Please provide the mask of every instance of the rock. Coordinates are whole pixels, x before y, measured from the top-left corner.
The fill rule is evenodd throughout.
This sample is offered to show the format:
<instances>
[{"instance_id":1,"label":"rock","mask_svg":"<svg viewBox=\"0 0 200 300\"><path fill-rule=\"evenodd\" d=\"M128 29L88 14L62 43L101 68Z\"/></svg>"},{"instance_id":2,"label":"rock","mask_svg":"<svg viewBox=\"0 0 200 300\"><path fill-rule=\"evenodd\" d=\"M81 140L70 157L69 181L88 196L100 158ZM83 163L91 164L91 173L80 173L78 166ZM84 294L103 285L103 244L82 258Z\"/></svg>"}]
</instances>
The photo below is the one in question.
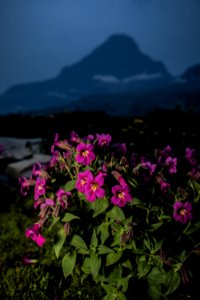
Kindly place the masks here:
<instances>
[{"instance_id":1,"label":"rock","mask_svg":"<svg viewBox=\"0 0 200 300\"><path fill-rule=\"evenodd\" d=\"M14 178L18 178L22 176L24 176L28 178L31 175L33 166L36 162L45 163L49 162L51 156L44 154L35 154L30 158L15 162L8 164L8 165L5 170L5 174L9 176Z\"/></svg>"},{"instance_id":2,"label":"rock","mask_svg":"<svg viewBox=\"0 0 200 300\"><path fill-rule=\"evenodd\" d=\"M29 139L21 139L9 137L0 137L0 143L1 147L0 156L0 160L4 159L8 159L8 158L13 160L20 160L25 158L30 157L34 154L40 152L40 148L42 140L41 138Z\"/></svg>"}]
</instances>

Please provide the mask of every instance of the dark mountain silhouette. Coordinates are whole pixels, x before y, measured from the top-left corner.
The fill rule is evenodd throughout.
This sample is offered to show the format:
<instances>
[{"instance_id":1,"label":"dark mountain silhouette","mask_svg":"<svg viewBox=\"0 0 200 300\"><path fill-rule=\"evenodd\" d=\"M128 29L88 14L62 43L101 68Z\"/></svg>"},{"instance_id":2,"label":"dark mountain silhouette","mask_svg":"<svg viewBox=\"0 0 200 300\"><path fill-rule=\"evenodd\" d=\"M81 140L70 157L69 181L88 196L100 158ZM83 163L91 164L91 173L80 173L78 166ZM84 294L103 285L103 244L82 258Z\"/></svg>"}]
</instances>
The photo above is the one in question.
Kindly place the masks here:
<instances>
[{"instance_id":1,"label":"dark mountain silhouette","mask_svg":"<svg viewBox=\"0 0 200 300\"><path fill-rule=\"evenodd\" d=\"M0 113L14 112L16 111L21 112L29 110L42 109L55 106L66 106L72 101L77 100L84 96L96 94L109 94L121 92L124 93L134 90L139 90L148 88L154 86L159 86L167 82L171 82L172 78L170 74L162 62L155 61L148 56L143 54L133 39L126 35L120 34L109 37L104 43L98 47L91 53L75 64L63 68L57 77L44 81L25 84L20 84L12 87L5 92L0 98Z\"/></svg>"},{"instance_id":2,"label":"dark mountain silhouette","mask_svg":"<svg viewBox=\"0 0 200 300\"><path fill-rule=\"evenodd\" d=\"M192 82L199 81L200 83L200 64L196 64L198 65L194 65L190 67L182 74L181 78L187 81L188 82Z\"/></svg>"}]
</instances>

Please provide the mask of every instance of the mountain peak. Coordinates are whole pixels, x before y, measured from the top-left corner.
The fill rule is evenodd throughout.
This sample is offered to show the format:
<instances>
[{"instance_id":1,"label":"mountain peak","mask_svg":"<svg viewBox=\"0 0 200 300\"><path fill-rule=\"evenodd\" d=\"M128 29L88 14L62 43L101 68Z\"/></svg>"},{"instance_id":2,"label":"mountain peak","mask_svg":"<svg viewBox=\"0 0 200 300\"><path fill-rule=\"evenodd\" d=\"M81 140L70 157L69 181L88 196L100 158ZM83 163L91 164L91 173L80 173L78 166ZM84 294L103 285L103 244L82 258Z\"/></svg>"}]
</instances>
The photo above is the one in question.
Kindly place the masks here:
<instances>
[{"instance_id":1,"label":"mountain peak","mask_svg":"<svg viewBox=\"0 0 200 300\"><path fill-rule=\"evenodd\" d=\"M81 61L70 67L65 67L61 72L60 76L68 77L68 72L73 70L75 73L75 69L79 69L79 74L85 78L85 74L87 74L89 79L90 78L97 74L106 75L112 75L120 79L145 73L146 74L158 74L165 77L169 77L170 75L163 64L161 62L155 61L141 51L136 43L133 38L125 34L115 34L107 38L107 40L100 45L91 52L88 56L84 57Z\"/></svg>"},{"instance_id":2,"label":"mountain peak","mask_svg":"<svg viewBox=\"0 0 200 300\"><path fill-rule=\"evenodd\" d=\"M108 37L104 44L109 43L110 43L116 46L119 45L123 44L124 45L129 46L127 45L138 48L138 45L137 44L132 37L126 34L122 34L124 33L120 34L115 34L111 36Z\"/></svg>"}]
</instances>

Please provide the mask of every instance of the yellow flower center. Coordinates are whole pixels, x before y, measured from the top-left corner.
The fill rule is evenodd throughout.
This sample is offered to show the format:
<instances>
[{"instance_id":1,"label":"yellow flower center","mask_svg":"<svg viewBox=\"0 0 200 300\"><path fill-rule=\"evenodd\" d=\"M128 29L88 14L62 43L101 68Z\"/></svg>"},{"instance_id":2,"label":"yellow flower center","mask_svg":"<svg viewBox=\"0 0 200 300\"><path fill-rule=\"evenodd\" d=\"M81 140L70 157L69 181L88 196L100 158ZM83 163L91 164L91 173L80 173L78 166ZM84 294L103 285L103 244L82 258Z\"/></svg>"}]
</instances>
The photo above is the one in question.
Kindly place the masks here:
<instances>
[{"instance_id":1,"label":"yellow flower center","mask_svg":"<svg viewBox=\"0 0 200 300\"><path fill-rule=\"evenodd\" d=\"M82 152L82 155L85 157L87 157L89 153L90 152L86 150Z\"/></svg>"},{"instance_id":2,"label":"yellow flower center","mask_svg":"<svg viewBox=\"0 0 200 300\"><path fill-rule=\"evenodd\" d=\"M83 179L81 179L80 183L81 185L85 185L87 181L85 178Z\"/></svg>"},{"instance_id":3,"label":"yellow flower center","mask_svg":"<svg viewBox=\"0 0 200 300\"><path fill-rule=\"evenodd\" d=\"M117 195L118 198L123 199L124 199L125 193L123 192L118 192Z\"/></svg>"},{"instance_id":4,"label":"yellow flower center","mask_svg":"<svg viewBox=\"0 0 200 300\"><path fill-rule=\"evenodd\" d=\"M91 188L92 191L96 191L98 187L98 184L96 183L94 183Z\"/></svg>"},{"instance_id":5,"label":"yellow flower center","mask_svg":"<svg viewBox=\"0 0 200 300\"><path fill-rule=\"evenodd\" d=\"M181 209L180 212L180 213L183 217L187 212L187 210L185 209Z\"/></svg>"}]
</instances>

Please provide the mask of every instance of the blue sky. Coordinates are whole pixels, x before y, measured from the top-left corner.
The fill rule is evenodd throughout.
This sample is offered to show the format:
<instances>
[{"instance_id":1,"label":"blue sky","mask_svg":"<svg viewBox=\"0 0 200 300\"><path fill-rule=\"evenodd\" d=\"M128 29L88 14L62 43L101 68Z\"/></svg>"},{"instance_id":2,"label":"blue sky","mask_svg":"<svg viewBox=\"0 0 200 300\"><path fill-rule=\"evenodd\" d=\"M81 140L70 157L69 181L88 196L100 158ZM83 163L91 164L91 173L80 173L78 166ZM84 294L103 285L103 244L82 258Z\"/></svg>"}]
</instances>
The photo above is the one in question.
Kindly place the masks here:
<instances>
[{"instance_id":1,"label":"blue sky","mask_svg":"<svg viewBox=\"0 0 200 300\"><path fill-rule=\"evenodd\" d=\"M116 33L126 33L133 37L142 51L157 60L163 61L170 72L174 74L179 74L192 64L200 63L200 0L0 0L0 93L4 92L7 88L14 84L38 80L42 80L56 76L62 67L76 62L91 51L109 36Z\"/></svg>"}]
</instances>

